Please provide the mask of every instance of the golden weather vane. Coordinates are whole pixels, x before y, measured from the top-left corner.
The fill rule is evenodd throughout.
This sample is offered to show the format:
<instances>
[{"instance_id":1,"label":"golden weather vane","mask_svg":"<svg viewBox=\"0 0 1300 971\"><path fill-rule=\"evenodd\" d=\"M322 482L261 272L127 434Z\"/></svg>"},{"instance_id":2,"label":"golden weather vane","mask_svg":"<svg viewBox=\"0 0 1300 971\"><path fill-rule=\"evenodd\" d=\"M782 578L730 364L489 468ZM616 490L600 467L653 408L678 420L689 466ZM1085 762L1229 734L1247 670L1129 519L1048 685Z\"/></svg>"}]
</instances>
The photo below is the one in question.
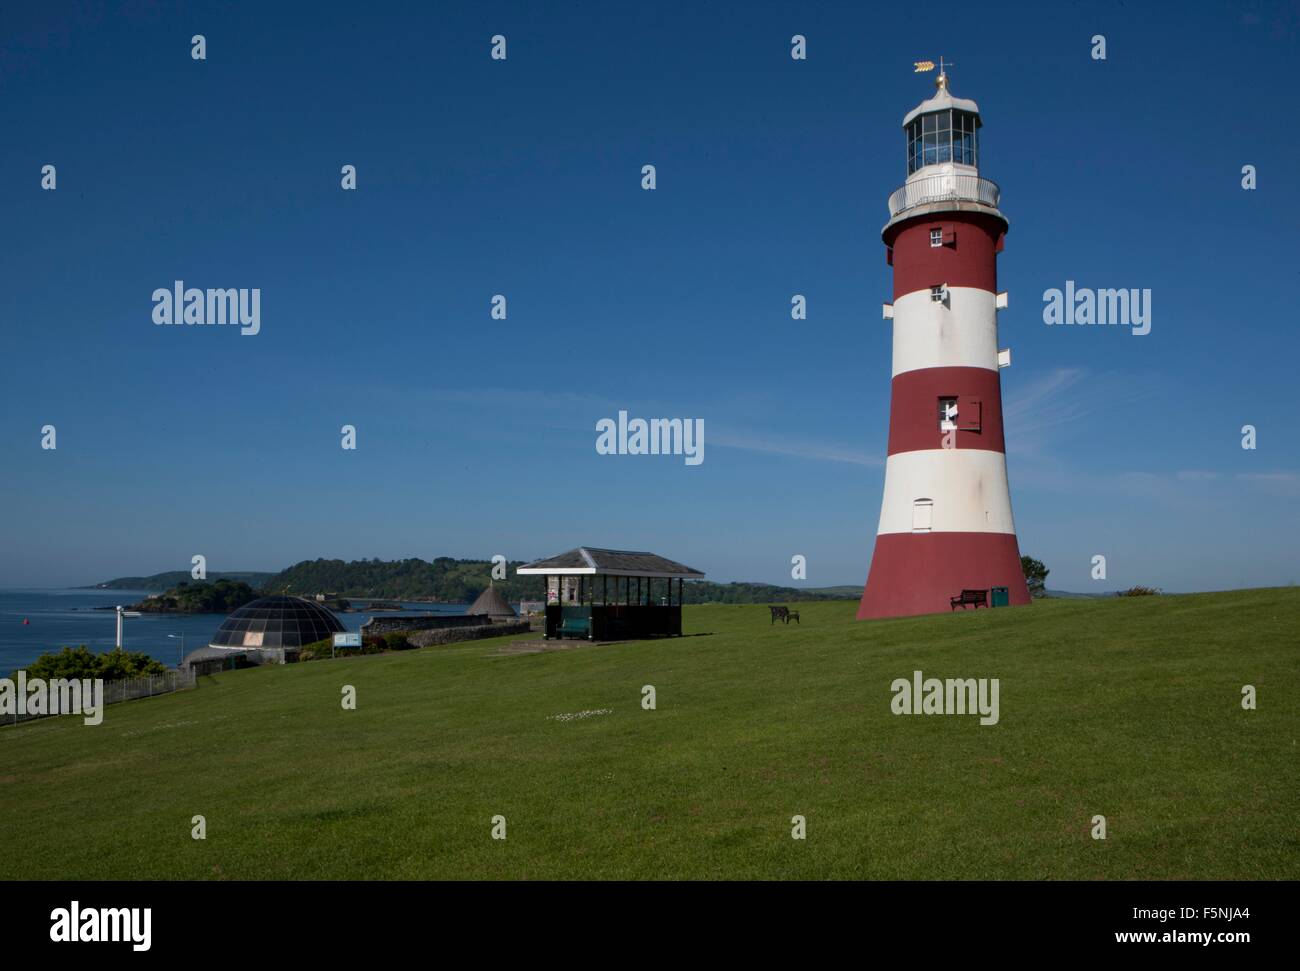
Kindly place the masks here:
<instances>
[{"instance_id":1,"label":"golden weather vane","mask_svg":"<svg viewBox=\"0 0 1300 971\"><path fill-rule=\"evenodd\" d=\"M950 63L946 63L942 55L939 62L939 74L936 80L937 86L943 87L947 84L946 68L954 66ZM914 61L914 73L925 73L931 71L936 67L935 62L928 60Z\"/></svg>"}]
</instances>

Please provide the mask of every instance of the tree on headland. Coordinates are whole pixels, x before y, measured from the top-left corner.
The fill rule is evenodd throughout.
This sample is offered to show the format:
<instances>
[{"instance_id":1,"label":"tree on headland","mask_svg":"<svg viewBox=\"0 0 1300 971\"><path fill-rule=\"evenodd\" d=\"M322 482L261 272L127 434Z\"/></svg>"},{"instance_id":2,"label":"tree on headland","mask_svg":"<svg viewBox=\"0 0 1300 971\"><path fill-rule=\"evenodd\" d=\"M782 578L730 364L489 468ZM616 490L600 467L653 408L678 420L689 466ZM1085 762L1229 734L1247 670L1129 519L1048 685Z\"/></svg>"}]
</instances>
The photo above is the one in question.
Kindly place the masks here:
<instances>
[{"instance_id":1,"label":"tree on headland","mask_svg":"<svg viewBox=\"0 0 1300 971\"><path fill-rule=\"evenodd\" d=\"M1046 597L1046 579L1050 571L1040 560L1027 556L1021 556L1021 563L1022 569L1031 597Z\"/></svg>"},{"instance_id":2,"label":"tree on headland","mask_svg":"<svg viewBox=\"0 0 1300 971\"><path fill-rule=\"evenodd\" d=\"M152 613L229 613L259 597L258 592L242 581L223 580L194 583L183 581L167 592L147 599L135 605L130 609Z\"/></svg>"},{"instance_id":3,"label":"tree on headland","mask_svg":"<svg viewBox=\"0 0 1300 971\"><path fill-rule=\"evenodd\" d=\"M318 559L295 564L266 581L263 589L266 594L285 594L310 598L322 593L344 598L402 601L471 602L488 586L494 565L489 561L440 557L430 561L413 558L396 561L383 561L376 559L350 561ZM496 587L508 600L541 599L545 596L543 577L520 577L514 572L524 561L509 561L507 565L507 577L496 581Z\"/></svg>"},{"instance_id":4,"label":"tree on headland","mask_svg":"<svg viewBox=\"0 0 1300 971\"><path fill-rule=\"evenodd\" d=\"M400 601L471 602L489 585L493 564L489 561L440 557L428 562L415 558L398 561L365 560L349 561L320 559L300 562L272 578L264 587L265 592L310 597L323 593L352 598ZM859 599L861 592L858 586L844 591L786 587L757 583L717 583L709 581L687 581L680 591L686 603L767 603L798 600ZM540 576L520 576L515 572L523 561L508 561L506 577L495 581L496 588L508 601L545 599L545 579ZM653 595L658 599L666 594L662 583L656 582ZM679 591L674 584L674 603Z\"/></svg>"}]
</instances>

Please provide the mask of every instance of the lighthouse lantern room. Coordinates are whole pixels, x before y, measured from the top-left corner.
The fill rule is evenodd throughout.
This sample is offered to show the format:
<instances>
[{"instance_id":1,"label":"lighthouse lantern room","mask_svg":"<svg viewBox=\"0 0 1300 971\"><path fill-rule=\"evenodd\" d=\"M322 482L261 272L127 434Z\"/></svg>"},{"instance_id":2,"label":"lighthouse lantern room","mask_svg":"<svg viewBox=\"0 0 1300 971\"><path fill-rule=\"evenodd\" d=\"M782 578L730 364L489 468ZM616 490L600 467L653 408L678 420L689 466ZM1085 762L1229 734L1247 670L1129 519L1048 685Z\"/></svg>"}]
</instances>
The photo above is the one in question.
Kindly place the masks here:
<instances>
[{"instance_id":1,"label":"lighthouse lantern room","mask_svg":"<svg viewBox=\"0 0 1300 971\"><path fill-rule=\"evenodd\" d=\"M952 96L946 72L940 70L935 93L905 116L908 180L889 197L890 220L881 232L893 273L893 302L884 307L893 331L890 419L884 489L876 542L858 620L939 612L980 600L966 591L983 591L988 604L990 591L1006 587L1008 606L1029 602L1012 515L1006 464L999 365L1010 357L999 353L997 315L1007 301L997 290L997 254L1002 251L1009 222L999 209L999 187L979 174L981 116L976 102Z\"/></svg>"}]
</instances>

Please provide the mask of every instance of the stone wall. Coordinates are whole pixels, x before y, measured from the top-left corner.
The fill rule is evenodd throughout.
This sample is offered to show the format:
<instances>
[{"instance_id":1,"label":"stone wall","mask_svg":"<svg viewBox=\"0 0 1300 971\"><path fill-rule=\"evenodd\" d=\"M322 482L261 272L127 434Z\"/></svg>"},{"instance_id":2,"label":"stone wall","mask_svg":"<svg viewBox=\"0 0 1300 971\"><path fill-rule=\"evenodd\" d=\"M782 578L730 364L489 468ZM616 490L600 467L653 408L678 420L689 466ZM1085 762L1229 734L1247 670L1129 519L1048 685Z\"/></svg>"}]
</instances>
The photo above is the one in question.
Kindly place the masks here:
<instances>
[{"instance_id":1,"label":"stone wall","mask_svg":"<svg viewBox=\"0 0 1300 971\"><path fill-rule=\"evenodd\" d=\"M424 647L470 640L524 633L528 633L531 628L527 620L510 622L427 630L422 630L408 637L409 642L418 647Z\"/></svg>"},{"instance_id":2,"label":"stone wall","mask_svg":"<svg viewBox=\"0 0 1300 971\"><path fill-rule=\"evenodd\" d=\"M402 631L423 631L464 628L482 626L490 624L490 618L485 615L444 615L429 614L419 615L374 616L360 627L363 637Z\"/></svg>"}]
</instances>

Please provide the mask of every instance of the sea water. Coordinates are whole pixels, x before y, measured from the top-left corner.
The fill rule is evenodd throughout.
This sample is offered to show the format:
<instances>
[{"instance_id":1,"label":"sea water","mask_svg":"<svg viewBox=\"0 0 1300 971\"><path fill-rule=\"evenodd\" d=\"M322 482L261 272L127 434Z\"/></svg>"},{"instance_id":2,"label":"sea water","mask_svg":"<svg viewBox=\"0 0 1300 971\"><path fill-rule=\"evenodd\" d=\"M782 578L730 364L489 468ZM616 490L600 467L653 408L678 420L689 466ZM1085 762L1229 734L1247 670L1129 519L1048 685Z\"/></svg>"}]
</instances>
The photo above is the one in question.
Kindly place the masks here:
<instances>
[{"instance_id":1,"label":"sea water","mask_svg":"<svg viewBox=\"0 0 1300 971\"><path fill-rule=\"evenodd\" d=\"M110 650L115 646L116 618L113 606L137 604L148 595L145 591L41 588L0 590L0 678L32 662L41 654L83 644L96 654ZM186 653L207 645L227 615L223 614L148 614L124 619L124 649L144 653L174 668L181 656L181 633ZM434 604L402 602L403 611L347 612L336 615L347 631L356 631L372 616L384 617L423 613L464 614L467 604ZM355 606L365 606L366 600L356 598Z\"/></svg>"}]
</instances>

